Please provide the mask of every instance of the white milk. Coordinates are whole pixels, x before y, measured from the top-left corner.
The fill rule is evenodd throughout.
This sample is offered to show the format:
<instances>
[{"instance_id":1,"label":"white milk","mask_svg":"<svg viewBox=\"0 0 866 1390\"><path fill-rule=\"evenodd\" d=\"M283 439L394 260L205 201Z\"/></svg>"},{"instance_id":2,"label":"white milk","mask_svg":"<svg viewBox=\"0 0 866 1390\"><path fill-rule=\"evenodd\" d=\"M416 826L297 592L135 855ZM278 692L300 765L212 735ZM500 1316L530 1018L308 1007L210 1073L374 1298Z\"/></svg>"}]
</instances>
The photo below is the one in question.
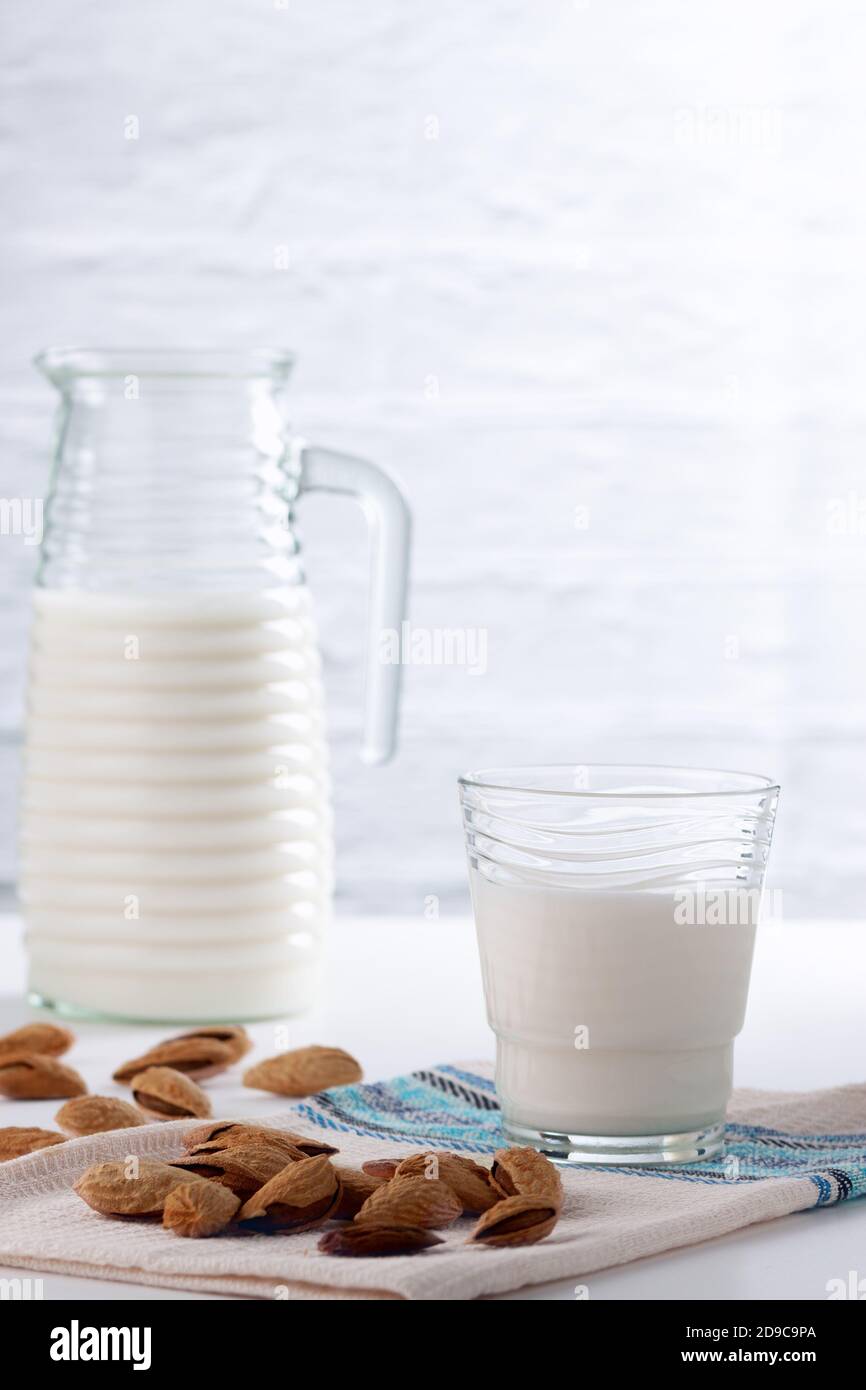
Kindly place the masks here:
<instances>
[{"instance_id":1,"label":"white milk","mask_svg":"<svg viewBox=\"0 0 866 1390\"><path fill-rule=\"evenodd\" d=\"M755 932L753 924L717 926L676 925L674 890L593 891L499 884L471 869L471 883L489 1020L497 1036L497 1089L506 1120L515 1125L567 1134L615 1137L684 1133L721 1121L731 1089L733 1040L743 1026Z\"/></svg>"},{"instance_id":2,"label":"white milk","mask_svg":"<svg viewBox=\"0 0 866 1390\"><path fill-rule=\"evenodd\" d=\"M319 657L307 590L300 586L262 594L205 594L129 599L98 593L36 590L22 807L20 888L28 938L32 990L45 998L84 1010L143 1019L227 1020L288 1014L306 1005L315 982L321 930L329 910L333 858Z\"/></svg>"}]
</instances>

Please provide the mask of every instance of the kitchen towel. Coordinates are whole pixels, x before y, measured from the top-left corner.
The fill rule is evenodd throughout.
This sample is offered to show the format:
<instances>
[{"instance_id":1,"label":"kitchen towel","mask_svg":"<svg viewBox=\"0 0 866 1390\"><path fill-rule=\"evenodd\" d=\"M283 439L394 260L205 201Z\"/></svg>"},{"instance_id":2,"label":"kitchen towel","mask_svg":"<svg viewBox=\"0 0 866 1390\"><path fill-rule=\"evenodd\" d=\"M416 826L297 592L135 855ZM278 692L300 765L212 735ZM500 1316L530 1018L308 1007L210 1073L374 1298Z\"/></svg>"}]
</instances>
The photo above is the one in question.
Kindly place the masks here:
<instances>
[{"instance_id":1,"label":"kitchen towel","mask_svg":"<svg viewBox=\"0 0 866 1390\"><path fill-rule=\"evenodd\" d=\"M49 1297L52 1272L240 1296L292 1299L467 1299L551 1280L573 1279L583 1286L591 1272L718 1236L753 1223L866 1194L866 1083L807 1093L736 1092L730 1106L724 1153L711 1162L663 1170L587 1167L563 1170L565 1200L558 1226L544 1242L520 1249L479 1248L465 1243L473 1222L466 1217L441 1234L446 1243L419 1255L354 1259L331 1258L316 1250L321 1228L296 1235L218 1236L200 1241L177 1238L154 1223L105 1218L93 1212L70 1188L78 1174L91 1163L137 1155L169 1159L179 1154L187 1120L81 1138L4 1163L0 1169L0 1264L40 1271ZM504 1144L490 1067L481 1063L443 1065L388 1081L333 1089L264 1120L253 1121L325 1136L340 1149L340 1162L352 1166L374 1157L401 1155L432 1147L463 1151L483 1161Z\"/></svg>"}]
</instances>

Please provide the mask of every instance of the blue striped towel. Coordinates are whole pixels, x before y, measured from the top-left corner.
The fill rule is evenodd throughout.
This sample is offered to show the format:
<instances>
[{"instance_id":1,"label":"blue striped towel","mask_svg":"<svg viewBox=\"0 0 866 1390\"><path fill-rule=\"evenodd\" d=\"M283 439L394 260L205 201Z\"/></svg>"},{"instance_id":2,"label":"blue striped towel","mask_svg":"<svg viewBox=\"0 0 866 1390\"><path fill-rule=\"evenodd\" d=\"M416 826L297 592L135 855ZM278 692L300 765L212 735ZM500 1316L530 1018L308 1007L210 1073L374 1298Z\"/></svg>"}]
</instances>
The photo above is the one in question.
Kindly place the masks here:
<instances>
[{"instance_id":1,"label":"blue striped towel","mask_svg":"<svg viewBox=\"0 0 866 1390\"><path fill-rule=\"evenodd\" d=\"M659 1169L597 1166L596 1171L610 1171L675 1181L710 1184L750 1184L772 1178L804 1178L814 1185L816 1207L866 1195L866 1087L853 1086L814 1094L815 1101L782 1093L761 1097L759 1103L763 1111L776 1109L785 1128L736 1118L749 1110L756 1093L740 1092L734 1097L723 1153L698 1165ZM441 1065L382 1082L344 1087L323 1094L296 1108L305 1119L322 1128L423 1147L451 1148L486 1156L505 1144L493 1081L486 1068L455 1065ZM799 1109L819 1113L822 1103L849 1100L838 1119L860 1124L855 1132L813 1132L811 1116L808 1133L790 1129L790 1101L800 1099Z\"/></svg>"}]
</instances>

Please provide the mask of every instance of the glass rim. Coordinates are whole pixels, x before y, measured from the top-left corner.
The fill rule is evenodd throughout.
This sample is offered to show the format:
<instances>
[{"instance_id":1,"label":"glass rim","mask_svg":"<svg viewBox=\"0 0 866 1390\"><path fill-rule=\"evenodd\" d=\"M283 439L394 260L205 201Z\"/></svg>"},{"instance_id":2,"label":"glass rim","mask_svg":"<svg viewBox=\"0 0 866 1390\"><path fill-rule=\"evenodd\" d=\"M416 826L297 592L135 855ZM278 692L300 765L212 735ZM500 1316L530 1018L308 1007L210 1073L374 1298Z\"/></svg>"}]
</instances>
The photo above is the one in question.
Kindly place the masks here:
<instances>
[{"instance_id":1,"label":"glass rim","mask_svg":"<svg viewBox=\"0 0 866 1390\"><path fill-rule=\"evenodd\" d=\"M33 359L33 363L52 383L59 384L78 379L139 375L151 377L208 379L225 379L286 378L294 365L294 354L283 348L111 347L56 346L43 349Z\"/></svg>"},{"instance_id":2,"label":"glass rim","mask_svg":"<svg viewBox=\"0 0 866 1390\"><path fill-rule=\"evenodd\" d=\"M766 775L735 770L659 764L574 763L490 767L468 772L458 778L459 787L534 796L621 800L672 800L735 797L758 793L778 793L781 785ZM578 768L616 773L685 775L724 779L742 779L742 785L696 790L687 787L645 791L628 788L621 790L598 790L538 785L531 785L528 779L543 781L545 774L574 773ZM525 783L505 779L527 778Z\"/></svg>"}]
</instances>

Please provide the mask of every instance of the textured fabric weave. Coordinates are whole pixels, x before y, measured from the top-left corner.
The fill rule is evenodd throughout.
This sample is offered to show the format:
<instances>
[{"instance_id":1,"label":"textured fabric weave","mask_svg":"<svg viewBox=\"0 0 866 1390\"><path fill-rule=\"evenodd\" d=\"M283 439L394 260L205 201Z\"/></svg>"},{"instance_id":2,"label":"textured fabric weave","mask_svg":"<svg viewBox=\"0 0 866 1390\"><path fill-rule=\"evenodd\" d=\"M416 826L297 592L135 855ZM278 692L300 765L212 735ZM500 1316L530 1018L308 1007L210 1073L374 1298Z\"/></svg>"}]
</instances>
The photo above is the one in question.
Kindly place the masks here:
<instances>
[{"instance_id":1,"label":"textured fabric weave","mask_svg":"<svg viewBox=\"0 0 866 1390\"><path fill-rule=\"evenodd\" d=\"M464 1299L555 1279L573 1278L585 1284L593 1271L717 1236L776 1216L848 1200L866 1192L866 1083L813 1093L737 1092L732 1103L724 1153L718 1160L686 1169L653 1170L593 1167L563 1170L565 1201L559 1225L546 1241L526 1249L498 1250L467 1246L468 1218L443 1233L446 1244L419 1256L353 1260L330 1259L316 1250L320 1230L287 1236L216 1237L202 1241L180 1240L153 1223L111 1220L94 1214L70 1189L77 1175L90 1163L133 1155L175 1157L188 1122L173 1122L84 1138L8 1162L0 1167L0 1263L44 1272L46 1297L51 1297L50 1272L70 1273L233 1295L299 1299L346 1298ZM335 1089L275 1115L268 1123L312 1133L328 1132L346 1164L433 1147L456 1148L483 1158L501 1145L500 1121L489 1068L469 1063L434 1068L386 1082Z\"/></svg>"}]
</instances>

